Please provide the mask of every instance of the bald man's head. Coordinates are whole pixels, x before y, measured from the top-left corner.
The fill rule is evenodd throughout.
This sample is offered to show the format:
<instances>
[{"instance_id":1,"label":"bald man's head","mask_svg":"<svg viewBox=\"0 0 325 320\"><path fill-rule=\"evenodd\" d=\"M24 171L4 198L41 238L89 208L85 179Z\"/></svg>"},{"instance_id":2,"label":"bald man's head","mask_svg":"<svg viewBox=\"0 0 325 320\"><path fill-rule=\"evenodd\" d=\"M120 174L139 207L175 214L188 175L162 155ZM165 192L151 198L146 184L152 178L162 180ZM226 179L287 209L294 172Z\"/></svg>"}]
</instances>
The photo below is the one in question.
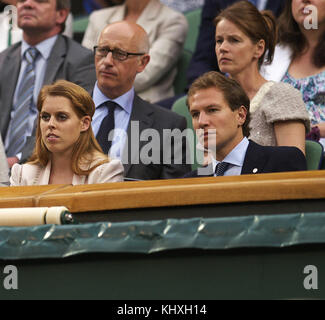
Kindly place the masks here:
<instances>
[{"instance_id":1,"label":"bald man's head","mask_svg":"<svg viewBox=\"0 0 325 320\"><path fill-rule=\"evenodd\" d=\"M116 37L119 37L120 39L124 39L130 44L132 48L138 52L149 53L150 47L149 39L147 34L145 30L139 25L135 23L124 21L120 21L118 22L112 23L106 26L101 33L99 39L99 44L102 37L106 34L111 34L116 33Z\"/></svg>"},{"instance_id":2,"label":"bald man's head","mask_svg":"<svg viewBox=\"0 0 325 320\"><path fill-rule=\"evenodd\" d=\"M100 35L96 52L95 61L98 84L101 91L108 97L113 99L127 92L132 88L136 75L144 70L150 59L148 52L150 48L148 36L145 30L137 24L124 21L120 21L107 25L103 30Z\"/></svg>"}]
</instances>

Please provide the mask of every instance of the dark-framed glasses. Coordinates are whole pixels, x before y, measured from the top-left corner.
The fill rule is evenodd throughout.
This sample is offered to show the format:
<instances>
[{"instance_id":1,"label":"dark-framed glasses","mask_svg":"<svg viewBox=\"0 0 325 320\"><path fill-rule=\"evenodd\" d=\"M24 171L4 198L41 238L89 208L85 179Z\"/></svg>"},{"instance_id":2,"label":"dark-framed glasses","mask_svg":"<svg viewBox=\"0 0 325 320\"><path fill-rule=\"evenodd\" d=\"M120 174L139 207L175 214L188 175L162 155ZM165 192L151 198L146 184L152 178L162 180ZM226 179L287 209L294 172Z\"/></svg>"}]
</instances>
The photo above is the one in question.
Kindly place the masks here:
<instances>
[{"instance_id":1,"label":"dark-framed glasses","mask_svg":"<svg viewBox=\"0 0 325 320\"><path fill-rule=\"evenodd\" d=\"M133 53L124 51L120 49L112 49L108 47L105 47L95 46L94 49L95 56L101 58L106 58L106 57L110 51L112 54L113 59L120 60L118 61L123 61L129 58L129 56L141 56L145 54L146 53Z\"/></svg>"}]
</instances>

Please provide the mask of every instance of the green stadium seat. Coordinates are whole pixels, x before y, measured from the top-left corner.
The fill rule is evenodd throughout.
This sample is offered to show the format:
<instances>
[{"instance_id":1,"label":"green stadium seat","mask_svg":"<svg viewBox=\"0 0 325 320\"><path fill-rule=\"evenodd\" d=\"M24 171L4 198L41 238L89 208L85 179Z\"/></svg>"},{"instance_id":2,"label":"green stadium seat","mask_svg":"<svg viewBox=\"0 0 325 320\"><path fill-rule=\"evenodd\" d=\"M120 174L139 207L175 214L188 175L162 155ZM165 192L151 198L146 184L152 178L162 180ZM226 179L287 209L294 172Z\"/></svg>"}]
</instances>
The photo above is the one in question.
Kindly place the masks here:
<instances>
[{"instance_id":1,"label":"green stadium seat","mask_svg":"<svg viewBox=\"0 0 325 320\"><path fill-rule=\"evenodd\" d=\"M175 78L173 83L174 91L175 95L180 94L185 92L185 89L187 85L187 78L186 76L188 67L192 56L191 52L187 50L183 50L182 54L179 59L177 63L177 74Z\"/></svg>"},{"instance_id":2,"label":"green stadium seat","mask_svg":"<svg viewBox=\"0 0 325 320\"><path fill-rule=\"evenodd\" d=\"M310 140L306 140L305 150L306 156L307 166L307 170L318 170L322 168L322 165L324 157L324 152L322 144L318 142Z\"/></svg>"},{"instance_id":3,"label":"green stadium seat","mask_svg":"<svg viewBox=\"0 0 325 320\"><path fill-rule=\"evenodd\" d=\"M202 8L197 8L199 9L192 10L185 13L184 14L188 22L189 27L186 39L184 45L184 49L190 51L190 52L194 52L196 45L197 38L199 33L199 29L201 21L201 16Z\"/></svg>"},{"instance_id":4,"label":"green stadium seat","mask_svg":"<svg viewBox=\"0 0 325 320\"><path fill-rule=\"evenodd\" d=\"M187 85L187 80L186 75L188 67L192 57L192 55L195 49L201 20L201 16L202 8L189 11L184 14L188 22L189 27L186 39L185 38L184 48L182 53L177 63L177 75L174 81L173 85L175 94L179 94L184 93Z\"/></svg>"},{"instance_id":5,"label":"green stadium seat","mask_svg":"<svg viewBox=\"0 0 325 320\"><path fill-rule=\"evenodd\" d=\"M80 17L75 17L73 23L73 39L80 43L82 42L84 34L88 25L89 17L87 16L78 16Z\"/></svg>"}]
</instances>

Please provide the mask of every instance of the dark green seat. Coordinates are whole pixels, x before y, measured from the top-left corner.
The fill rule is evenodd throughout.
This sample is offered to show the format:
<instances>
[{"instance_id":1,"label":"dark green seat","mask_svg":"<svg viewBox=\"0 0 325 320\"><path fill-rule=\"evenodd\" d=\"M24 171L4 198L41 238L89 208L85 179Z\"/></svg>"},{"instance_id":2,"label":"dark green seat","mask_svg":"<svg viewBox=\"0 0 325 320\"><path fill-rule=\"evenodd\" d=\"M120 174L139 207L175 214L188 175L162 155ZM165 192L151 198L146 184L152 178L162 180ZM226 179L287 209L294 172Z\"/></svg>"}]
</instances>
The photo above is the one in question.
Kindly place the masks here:
<instances>
[{"instance_id":1,"label":"dark green seat","mask_svg":"<svg viewBox=\"0 0 325 320\"><path fill-rule=\"evenodd\" d=\"M202 8L189 11L184 14L188 22L189 27L187 35L185 40L184 47L183 51L177 63L177 75L174 81L173 85L175 94L179 94L184 93L187 85L187 80L186 75L188 67L192 57L193 52L194 52L199 31L199 28L201 20L201 16Z\"/></svg>"},{"instance_id":2,"label":"dark green seat","mask_svg":"<svg viewBox=\"0 0 325 320\"><path fill-rule=\"evenodd\" d=\"M179 59L177 63L177 74L173 82L174 92L176 95L179 94L184 93L187 85L187 79L186 75L189 64L192 56L191 52L187 50L183 50L182 54Z\"/></svg>"},{"instance_id":3,"label":"dark green seat","mask_svg":"<svg viewBox=\"0 0 325 320\"><path fill-rule=\"evenodd\" d=\"M306 156L307 166L307 170L318 170L322 168L322 164L324 156L324 152L322 144L318 142L310 140L306 140L305 150Z\"/></svg>"},{"instance_id":4,"label":"dark green seat","mask_svg":"<svg viewBox=\"0 0 325 320\"><path fill-rule=\"evenodd\" d=\"M88 25L89 16L79 16L74 18L73 27L73 31L77 33L81 32L84 33Z\"/></svg>"},{"instance_id":5,"label":"dark green seat","mask_svg":"<svg viewBox=\"0 0 325 320\"><path fill-rule=\"evenodd\" d=\"M87 16L78 16L80 17L75 17L73 23L73 39L80 43L82 42L84 35L85 32L87 28L89 20L89 17Z\"/></svg>"},{"instance_id":6,"label":"dark green seat","mask_svg":"<svg viewBox=\"0 0 325 320\"><path fill-rule=\"evenodd\" d=\"M196 45L197 38L199 33L199 29L201 21L201 16L202 10L203 9L199 8L194 10L189 11L184 14L188 22L189 27L186 39L184 45L184 49L189 51L194 52Z\"/></svg>"}]
</instances>

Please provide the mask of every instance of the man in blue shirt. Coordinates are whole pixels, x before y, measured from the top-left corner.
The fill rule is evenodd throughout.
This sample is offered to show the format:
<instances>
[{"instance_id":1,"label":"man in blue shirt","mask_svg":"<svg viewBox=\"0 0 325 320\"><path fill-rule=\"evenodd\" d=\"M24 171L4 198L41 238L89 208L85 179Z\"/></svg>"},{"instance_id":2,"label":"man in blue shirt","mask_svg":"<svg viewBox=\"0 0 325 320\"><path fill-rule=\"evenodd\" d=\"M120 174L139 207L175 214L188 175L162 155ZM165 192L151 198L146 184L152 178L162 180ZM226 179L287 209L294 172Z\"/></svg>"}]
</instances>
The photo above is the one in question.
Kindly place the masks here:
<instances>
[{"instance_id":1,"label":"man in blue shirt","mask_svg":"<svg viewBox=\"0 0 325 320\"><path fill-rule=\"evenodd\" d=\"M145 69L150 60L148 35L142 27L136 24L125 21L121 21L107 25L102 32L95 50L95 61L97 80L93 93L93 98L96 108L92 124L94 133L104 152L109 152L110 157L122 159L126 178L143 180L176 178L181 177L191 169L190 162L186 163L186 137L181 134L186 128L186 122L185 118L141 99L134 91L134 82L136 75Z\"/></svg>"}]
</instances>

